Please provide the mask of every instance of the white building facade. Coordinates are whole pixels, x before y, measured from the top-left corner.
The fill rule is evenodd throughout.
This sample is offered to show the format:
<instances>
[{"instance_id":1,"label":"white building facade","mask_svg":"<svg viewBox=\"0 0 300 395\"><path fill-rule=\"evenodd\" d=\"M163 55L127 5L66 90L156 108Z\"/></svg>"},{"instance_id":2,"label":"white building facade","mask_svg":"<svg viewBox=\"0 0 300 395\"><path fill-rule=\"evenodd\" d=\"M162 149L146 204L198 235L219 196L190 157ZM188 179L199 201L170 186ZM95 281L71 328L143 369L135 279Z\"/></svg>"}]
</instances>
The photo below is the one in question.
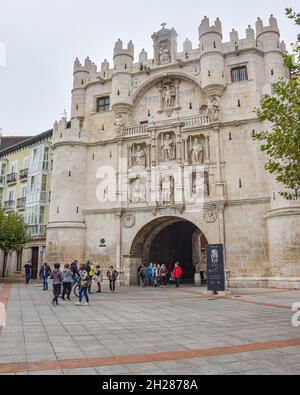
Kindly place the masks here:
<instances>
[{"instance_id":1,"label":"white building facade","mask_svg":"<svg viewBox=\"0 0 300 395\"><path fill-rule=\"evenodd\" d=\"M230 42L224 43L221 23L218 18L212 27L205 16L199 28L199 46L194 50L189 39L184 42L182 51L177 50L177 31L165 27L152 36L154 51L153 59L143 50L135 63L133 42L124 47L121 40L116 41L113 67L105 60L100 69L87 58L83 66L77 58L74 67L74 88L72 92L71 124L64 119L53 126L53 165L50 221L47 230L47 259L49 263L92 260L106 268L113 264L120 272L121 283L125 285L135 284L137 268L141 262L166 263L170 268L177 259L182 263L185 281L192 282L205 267L205 245L210 244L224 244L227 279L229 286L253 286L300 287L300 202L288 202L279 197L280 188L264 169L266 160L257 143L252 141L251 132L265 128L253 111L265 93L272 93L272 85L289 74L283 63L285 45L281 41L276 19L272 15L267 26L258 18L255 30L248 26L245 39L240 39L236 30L230 33Z\"/></svg>"}]
</instances>

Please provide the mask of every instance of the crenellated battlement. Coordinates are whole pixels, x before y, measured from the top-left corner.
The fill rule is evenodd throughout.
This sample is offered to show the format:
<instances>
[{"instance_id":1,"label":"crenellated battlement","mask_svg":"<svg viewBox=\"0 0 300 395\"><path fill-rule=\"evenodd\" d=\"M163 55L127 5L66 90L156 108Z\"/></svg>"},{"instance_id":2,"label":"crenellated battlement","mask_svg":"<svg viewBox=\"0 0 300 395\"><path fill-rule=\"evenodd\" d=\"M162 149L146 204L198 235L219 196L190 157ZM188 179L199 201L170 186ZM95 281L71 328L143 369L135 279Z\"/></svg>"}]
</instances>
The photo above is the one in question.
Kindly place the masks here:
<instances>
[{"instance_id":1,"label":"crenellated battlement","mask_svg":"<svg viewBox=\"0 0 300 395\"><path fill-rule=\"evenodd\" d=\"M69 123L66 118L63 118L59 121L54 123L53 132L53 145L58 144L66 143L70 144L79 143L88 143L88 136L86 132L82 129L81 120L80 118L73 118Z\"/></svg>"},{"instance_id":2,"label":"crenellated battlement","mask_svg":"<svg viewBox=\"0 0 300 395\"><path fill-rule=\"evenodd\" d=\"M221 35L222 37L222 26L221 22L219 18L216 19L215 24L211 26L209 20L209 19L206 15L199 26L199 38L201 39L202 36L209 33L217 33Z\"/></svg>"},{"instance_id":3,"label":"crenellated battlement","mask_svg":"<svg viewBox=\"0 0 300 395\"><path fill-rule=\"evenodd\" d=\"M85 60L84 64L81 63L77 57L74 63L74 74L79 73L96 73L97 71L97 67L95 63L91 61L89 57L88 56Z\"/></svg>"},{"instance_id":4,"label":"crenellated battlement","mask_svg":"<svg viewBox=\"0 0 300 395\"><path fill-rule=\"evenodd\" d=\"M121 55L130 56L134 61L134 45L132 41L129 42L127 46L127 48L123 48L123 43L121 39L120 39L115 43L114 54L114 58Z\"/></svg>"},{"instance_id":5,"label":"crenellated battlement","mask_svg":"<svg viewBox=\"0 0 300 395\"><path fill-rule=\"evenodd\" d=\"M258 18L256 24L256 36L257 38L261 35L265 33L277 33L279 36L279 31L277 19L272 15L271 15L269 19L269 25L265 26L261 18Z\"/></svg>"}]
</instances>

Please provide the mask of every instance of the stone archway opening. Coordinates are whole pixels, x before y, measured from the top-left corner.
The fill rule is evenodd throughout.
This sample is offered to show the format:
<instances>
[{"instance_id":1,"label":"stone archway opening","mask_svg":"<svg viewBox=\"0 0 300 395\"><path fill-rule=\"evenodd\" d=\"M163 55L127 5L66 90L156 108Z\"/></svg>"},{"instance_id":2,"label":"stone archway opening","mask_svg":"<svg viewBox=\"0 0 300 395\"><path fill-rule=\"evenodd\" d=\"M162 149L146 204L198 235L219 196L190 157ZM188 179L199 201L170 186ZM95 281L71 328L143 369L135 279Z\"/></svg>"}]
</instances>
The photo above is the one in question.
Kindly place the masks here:
<instances>
[{"instance_id":1,"label":"stone archway opening","mask_svg":"<svg viewBox=\"0 0 300 395\"><path fill-rule=\"evenodd\" d=\"M165 264L171 273L174 266L175 262L179 261L183 270L183 283L200 285L200 281L201 275L205 269L205 248L208 243L206 237L196 225L189 221L180 217L162 217L151 222L140 230L135 239L132 245L131 252L131 284L135 285L137 280L134 275L141 262L147 265L150 263Z\"/></svg>"}]
</instances>

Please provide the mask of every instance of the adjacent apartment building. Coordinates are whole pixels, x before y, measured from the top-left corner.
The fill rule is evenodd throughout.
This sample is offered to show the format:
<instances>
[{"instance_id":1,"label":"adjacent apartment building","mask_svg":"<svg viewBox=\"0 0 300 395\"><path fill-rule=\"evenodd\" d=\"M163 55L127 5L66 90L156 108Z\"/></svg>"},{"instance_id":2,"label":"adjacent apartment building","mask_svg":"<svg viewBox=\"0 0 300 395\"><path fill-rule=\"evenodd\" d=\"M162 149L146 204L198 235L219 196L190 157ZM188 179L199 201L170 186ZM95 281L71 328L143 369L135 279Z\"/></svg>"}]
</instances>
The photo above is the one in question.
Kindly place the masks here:
<instances>
[{"instance_id":1,"label":"adjacent apartment building","mask_svg":"<svg viewBox=\"0 0 300 395\"><path fill-rule=\"evenodd\" d=\"M28 260L32 261L33 270L32 277L37 278L39 269L44 257L44 253L46 242L46 226L48 222L49 214L49 205L51 197L51 152L52 130L50 130L34 137L12 138L1 137L2 143L0 147L0 204L6 213L15 211L24 217L24 221L28 226L28 230L32 238L31 243L18 253L12 253L5 257L0 252L0 277L15 277L22 276L24 263Z\"/></svg>"}]
</instances>

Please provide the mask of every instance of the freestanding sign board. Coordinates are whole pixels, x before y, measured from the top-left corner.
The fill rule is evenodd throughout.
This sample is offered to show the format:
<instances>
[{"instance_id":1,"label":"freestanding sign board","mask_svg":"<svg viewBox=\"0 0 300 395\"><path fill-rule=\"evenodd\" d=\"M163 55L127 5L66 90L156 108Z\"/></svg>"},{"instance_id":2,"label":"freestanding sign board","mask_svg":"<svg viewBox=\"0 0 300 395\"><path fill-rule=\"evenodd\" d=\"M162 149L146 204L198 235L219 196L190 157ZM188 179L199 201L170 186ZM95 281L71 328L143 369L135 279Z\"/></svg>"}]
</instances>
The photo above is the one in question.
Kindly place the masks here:
<instances>
[{"instance_id":1,"label":"freestanding sign board","mask_svg":"<svg viewBox=\"0 0 300 395\"><path fill-rule=\"evenodd\" d=\"M225 277L224 253L224 246L221 244L217 244L215 245L207 245L206 248L207 270L207 279L208 291L219 292L223 292L226 290Z\"/></svg>"}]
</instances>

